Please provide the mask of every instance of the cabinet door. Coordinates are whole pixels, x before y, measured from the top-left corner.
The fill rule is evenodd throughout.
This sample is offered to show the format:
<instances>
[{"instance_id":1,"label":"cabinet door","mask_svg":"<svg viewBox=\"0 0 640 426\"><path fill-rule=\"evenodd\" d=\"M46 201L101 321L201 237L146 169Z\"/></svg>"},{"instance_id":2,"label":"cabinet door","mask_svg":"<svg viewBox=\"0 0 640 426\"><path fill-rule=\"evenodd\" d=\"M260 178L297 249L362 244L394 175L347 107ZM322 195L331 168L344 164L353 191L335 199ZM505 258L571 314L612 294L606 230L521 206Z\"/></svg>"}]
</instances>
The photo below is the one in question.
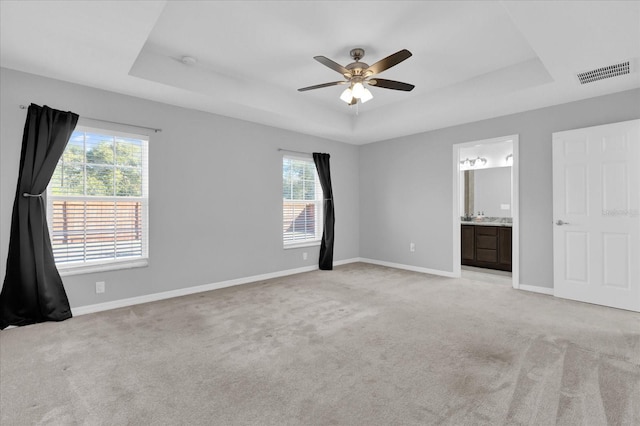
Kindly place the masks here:
<instances>
[{"instance_id":1,"label":"cabinet door","mask_svg":"<svg viewBox=\"0 0 640 426\"><path fill-rule=\"evenodd\" d=\"M474 226L470 225L462 225L461 232L461 254L462 264L468 264L464 262L473 262L474 258L475 251L474 232Z\"/></svg>"},{"instance_id":2,"label":"cabinet door","mask_svg":"<svg viewBox=\"0 0 640 426\"><path fill-rule=\"evenodd\" d=\"M505 227L499 229L499 261L500 265L506 268L510 271L512 263L512 228Z\"/></svg>"}]
</instances>

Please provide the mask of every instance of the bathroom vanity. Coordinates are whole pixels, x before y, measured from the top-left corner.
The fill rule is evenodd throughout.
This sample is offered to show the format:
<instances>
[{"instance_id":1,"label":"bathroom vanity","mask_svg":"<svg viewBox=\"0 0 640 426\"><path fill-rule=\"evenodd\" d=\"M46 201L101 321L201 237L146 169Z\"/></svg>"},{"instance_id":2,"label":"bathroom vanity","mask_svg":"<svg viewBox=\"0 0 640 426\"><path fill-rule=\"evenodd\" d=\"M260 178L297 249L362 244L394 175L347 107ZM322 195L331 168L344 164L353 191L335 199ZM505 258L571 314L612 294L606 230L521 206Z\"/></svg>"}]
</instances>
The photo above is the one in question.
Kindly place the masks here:
<instances>
[{"instance_id":1,"label":"bathroom vanity","mask_svg":"<svg viewBox=\"0 0 640 426\"><path fill-rule=\"evenodd\" d=\"M461 264L465 265L499 270L508 271L512 271L512 224L498 221L492 222L463 222L461 224Z\"/></svg>"}]
</instances>

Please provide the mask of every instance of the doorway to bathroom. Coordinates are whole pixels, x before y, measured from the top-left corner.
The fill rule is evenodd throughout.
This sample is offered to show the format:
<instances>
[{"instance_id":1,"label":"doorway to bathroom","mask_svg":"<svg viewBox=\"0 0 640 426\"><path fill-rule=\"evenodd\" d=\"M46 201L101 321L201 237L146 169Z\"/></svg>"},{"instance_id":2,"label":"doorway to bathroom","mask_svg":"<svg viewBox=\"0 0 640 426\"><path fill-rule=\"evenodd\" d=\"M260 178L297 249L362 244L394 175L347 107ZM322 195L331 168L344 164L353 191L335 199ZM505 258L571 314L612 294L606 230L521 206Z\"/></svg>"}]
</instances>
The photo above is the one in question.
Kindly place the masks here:
<instances>
[{"instance_id":1,"label":"doorway to bathroom","mask_svg":"<svg viewBox=\"0 0 640 426\"><path fill-rule=\"evenodd\" d=\"M498 282L510 282L513 288L519 288L519 234L518 135L501 137L462 143L453 145L453 271L456 276L464 275L477 280L488 279Z\"/></svg>"}]
</instances>

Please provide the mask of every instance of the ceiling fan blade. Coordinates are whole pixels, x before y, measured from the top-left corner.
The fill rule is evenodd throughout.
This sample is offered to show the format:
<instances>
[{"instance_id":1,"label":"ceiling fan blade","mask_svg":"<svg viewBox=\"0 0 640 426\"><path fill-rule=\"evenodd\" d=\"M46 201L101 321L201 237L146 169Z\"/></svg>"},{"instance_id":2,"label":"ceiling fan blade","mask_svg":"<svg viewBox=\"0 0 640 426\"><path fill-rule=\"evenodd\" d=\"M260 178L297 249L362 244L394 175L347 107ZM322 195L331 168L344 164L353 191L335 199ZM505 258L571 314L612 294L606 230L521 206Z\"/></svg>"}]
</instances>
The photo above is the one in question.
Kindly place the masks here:
<instances>
[{"instance_id":1,"label":"ceiling fan blade","mask_svg":"<svg viewBox=\"0 0 640 426\"><path fill-rule=\"evenodd\" d=\"M368 67L368 68L365 72L366 74L371 75L378 74L396 65L412 56L411 52L406 49L403 49L379 61Z\"/></svg>"},{"instance_id":2,"label":"ceiling fan blade","mask_svg":"<svg viewBox=\"0 0 640 426\"><path fill-rule=\"evenodd\" d=\"M339 73L347 77L348 78L352 76L352 73L346 68L332 60L323 56L315 56L314 59L326 66Z\"/></svg>"},{"instance_id":3,"label":"ceiling fan blade","mask_svg":"<svg viewBox=\"0 0 640 426\"><path fill-rule=\"evenodd\" d=\"M349 82L347 81L335 81L337 82L332 82L306 87L297 90L301 92L316 89L338 85L346 84Z\"/></svg>"},{"instance_id":4,"label":"ceiling fan blade","mask_svg":"<svg viewBox=\"0 0 640 426\"><path fill-rule=\"evenodd\" d=\"M411 84L406 83L392 80L381 79L375 78L377 79L372 79L368 81L368 84L377 87L396 90L405 91L411 91L415 86Z\"/></svg>"}]
</instances>

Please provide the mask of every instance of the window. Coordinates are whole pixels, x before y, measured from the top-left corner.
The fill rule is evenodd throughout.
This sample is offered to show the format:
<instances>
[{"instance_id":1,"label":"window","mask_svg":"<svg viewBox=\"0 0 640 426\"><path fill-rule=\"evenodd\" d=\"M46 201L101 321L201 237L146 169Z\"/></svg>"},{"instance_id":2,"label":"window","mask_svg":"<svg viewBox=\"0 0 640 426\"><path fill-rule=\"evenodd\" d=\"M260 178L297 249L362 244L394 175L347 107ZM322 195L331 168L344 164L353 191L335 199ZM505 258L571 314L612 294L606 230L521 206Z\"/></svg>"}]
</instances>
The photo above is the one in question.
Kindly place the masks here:
<instances>
[{"instance_id":1,"label":"window","mask_svg":"<svg viewBox=\"0 0 640 426\"><path fill-rule=\"evenodd\" d=\"M148 173L147 169L148 137L102 130L78 127L73 133L57 166L47 190L47 212L55 261L61 273L68 274L146 265L148 256Z\"/></svg>"},{"instance_id":2,"label":"window","mask_svg":"<svg viewBox=\"0 0 640 426\"><path fill-rule=\"evenodd\" d=\"M309 158L289 156L285 155L283 159L283 243L285 247L292 247L319 244L322 236L323 198L322 190L313 160Z\"/></svg>"}]
</instances>

